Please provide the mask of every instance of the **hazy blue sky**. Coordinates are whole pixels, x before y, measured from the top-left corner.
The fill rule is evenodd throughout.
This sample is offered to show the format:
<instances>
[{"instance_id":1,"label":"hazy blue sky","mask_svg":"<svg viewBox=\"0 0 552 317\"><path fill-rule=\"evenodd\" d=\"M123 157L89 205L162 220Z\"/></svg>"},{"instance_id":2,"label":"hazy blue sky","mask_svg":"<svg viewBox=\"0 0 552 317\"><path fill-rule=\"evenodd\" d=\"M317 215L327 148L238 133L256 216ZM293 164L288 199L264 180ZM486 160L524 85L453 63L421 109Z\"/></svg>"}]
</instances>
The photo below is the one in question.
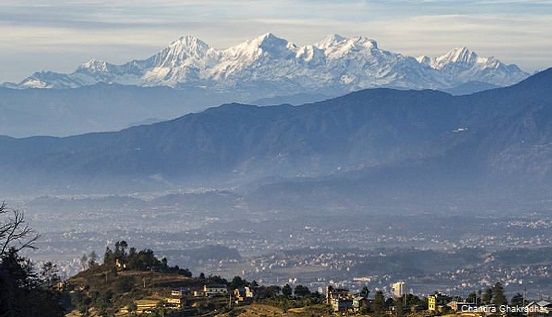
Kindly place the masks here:
<instances>
[{"instance_id":1,"label":"hazy blue sky","mask_svg":"<svg viewBox=\"0 0 552 317\"><path fill-rule=\"evenodd\" d=\"M93 58L119 63L151 55L182 35L195 35L214 47L225 48L269 31L298 44L314 43L327 34L336 33L346 36L362 35L377 40L382 48L412 55L439 55L454 47L467 46L483 55L492 55L530 71L552 66L552 0L509 1L505 0L348 0L344 1L314 0L232 0L193 0L187 1L165 0L1 0L0 5L0 81L17 81L37 70L72 71L81 63Z\"/></svg>"}]
</instances>

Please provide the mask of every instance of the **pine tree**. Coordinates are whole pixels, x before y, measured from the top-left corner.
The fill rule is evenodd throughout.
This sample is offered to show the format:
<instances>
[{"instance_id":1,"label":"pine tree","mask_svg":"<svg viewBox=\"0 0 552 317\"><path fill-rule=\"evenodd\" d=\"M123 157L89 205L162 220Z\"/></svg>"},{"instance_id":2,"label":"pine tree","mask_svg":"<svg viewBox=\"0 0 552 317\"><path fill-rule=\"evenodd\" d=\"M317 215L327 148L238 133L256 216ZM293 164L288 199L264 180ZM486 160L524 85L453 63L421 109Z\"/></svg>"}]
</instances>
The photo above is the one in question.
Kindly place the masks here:
<instances>
[{"instance_id":1,"label":"pine tree","mask_svg":"<svg viewBox=\"0 0 552 317\"><path fill-rule=\"evenodd\" d=\"M493 290L490 288L486 288L482 296L482 302L485 306L486 305L490 304L493 298Z\"/></svg>"},{"instance_id":2,"label":"pine tree","mask_svg":"<svg viewBox=\"0 0 552 317\"><path fill-rule=\"evenodd\" d=\"M477 296L476 292L472 292L467 296L466 301L467 302L472 303L476 303L477 299Z\"/></svg>"},{"instance_id":3,"label":"pine tree","mask_svg":"<svg viewBox=\"0 0 552 317\"><path fill-rule=\"evenodd\" d=\"M374 307L373 306L374 312L376 312L378 314L382 313L384 311L385 303L385 298L382 291L378 291L375 293L374 304L373 303Z\"/></svg>"},{"instance_id":4,"label":"pine tree","mask_svg":"<svg viewBox=\"0 0 552 317\"><path fill-rule=\"evenodd\" d=\"M282 294L287 297L291 297L292 293L292 289L290 285L288 284L286 284L282 289Z\"/></svg>"},{"instance_id":5,"label":"pine tree","mask_svg":"<svg viewBox=\"0 0 552 317\"><path fill-rule=\"evenodd\" d=\"M370 291L367 286L364 286L360 292L360 295L366 298L368 298L370 293Z\"/></svg>"},{"instance_id":6,"label":"pine tree","mask_svg":"<svg viewBox=\"0 0 552 317\"><path fill-rule=\"evenodd\" d=\"M404 297L399 297L401 298L395 298L394 300L394 304L396 315L397 317L401 317L404 315L403 312L403 305Z\"/></svg>"},{"instance_id":7,"label":"pine tree","mask_svg":"<svg viewBox=\"0 0 552 317\"><path fill-rule=\"evenodd\" d=\"M494 286L492 290L493 296L492 303L496 305L507 305L508 303L507 299L504 292L504 288L500 282L497 282Z\"/></svg>"},{"instance_id":8,"label":"pine tree","mask_svg":"<svg viewBox=\"0 0 552 317\"><path fill-rule=\"evenodd\" d=\"M106 249L104 256L103 264L106 265L114 265L115 261L115 259L113 251L108 247L107 246Z\"/></svg>"}]
</instances>

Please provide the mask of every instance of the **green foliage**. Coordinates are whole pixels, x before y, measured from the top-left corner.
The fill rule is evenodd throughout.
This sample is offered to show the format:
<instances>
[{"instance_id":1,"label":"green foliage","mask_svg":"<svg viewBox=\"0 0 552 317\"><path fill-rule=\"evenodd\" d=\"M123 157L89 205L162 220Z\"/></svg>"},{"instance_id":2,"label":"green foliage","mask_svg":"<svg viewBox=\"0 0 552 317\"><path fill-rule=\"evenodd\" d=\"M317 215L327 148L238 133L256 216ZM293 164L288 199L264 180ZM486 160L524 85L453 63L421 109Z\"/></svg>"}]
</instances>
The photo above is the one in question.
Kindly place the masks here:
<instances>
[{"instance_id":1,"label":"green foliage","mask_svg":"<svg viewBox=\"0 0 552 317\"><path fill-rule=\"evenodd\" d=\"M386 300L382 291L377 291L375 294L375 296L373 304L373 309L376 314L381 314L385 309L385 302Z\"/></svg>"},{"instance_id":2,"label":"green foliage","mask_svg":"<svg viewBox=\"0 0 552 317\"><path fill-rule=\"evenodd\" d=\"M503 285L499 282L497 282L493 287L492 291L493 295L492 299L492 303L496 305L507 305L508 303L507 299L504 292L504 288Z\"/></svg>"},{"instance_id":3,"label":"green foliage","mask_svg":"<svg viewBox=\"0 0 552 317\"><path fill-rule=\"evenodd\" d=\"M418 297L418 296L412 294L409 294L405 295L406 298L403 297L405 304L406 308L414 307L417 306L422 307L422 308L427 305L427 300L423 300Z\"/></svg>"},{"instance_id":4,"label":"green foliage","mask_svg":"<svg viewBox=\"0 0 552 317\"><path fill-rule=\"evenodd\" d=\"M401 298L395 298L393 301L393 305L395 309L395 316L400 317L404 316L404 297L399 297Z\"/></svg>"},{"instance_id":5,"label":"green foliage","mask_svg":"<svg viewBox=\"0 0 552 317\"><path fill-rule=\"evenodd\" d=\"M476 292L472 292L466 297L466 301L472 303L477 303L477 296Z\"/></svg>"},{"instance_id":6,"label":"green foliage","mask_svg":"<svg viewBox=\"0 0 552 317\"><path fill-rule=\"evenodd\" d=\"M273 297L261 299L257 299L257 302L260 303L280 308L286 311L290 308L297 308L323 304L324 300L324 297L317 293L311 293L311 296L301 297L291 298L293 297L287 297L283 295L277 295ZM267 288L271 288L274 286L270 286Z\"/></svg>"},{"instance_id":7,"label":"green foliage","mask_svg":"<svg viewBox=\"0 0 552 317\"><path fill-rule=\"evenodd\" d=\"M112 250L108 247L106 247L106 250L104 254L104 260L103 264L106 265L114 265L115 263L115 257Z\"/></svg>"},{"instance_id":8,"label":"green foliage","mask_svg":"<svg viewBox=\"0 0 552 317\"><path fill-rule=\"evenodd\" d=\"M293 292L292 287L288 284L286 284L282 289L282 294L286 297L291 297Z\"/></svg>"},{"instance_id":9,"label":"green foliage","mask_svg":"<svg viewBox=\"0 0 552 317\"><path fill-rule=\"evenodd\" d=\"M61 300L59 294L51 290L48 286L55 280L54 268L51 263L47 265L47 271L48 279L43 280L40 274L36 273L34 267L30 261L24 258L19 256L16 249L11 249L0 258L0 316L15 316L19 317L36 316L63 316L63 307L59 304Z\"/></svg>"},{"instance_id":10,"label":"green foliage","mask_svg":"<svg viewBox=\"0 0 552 317\"><path fill-rule=\"evenodd\" d=\"M368 298L370 293L370 291L367 286L364 286L360 292L360 295L366 298Z\"/></svg>"},{"instance_id":11,"label":"green foliage","mask_svg":"<svg viewBox=\"0 0 552 317\"><path fill-rule=\"evenodd\" d=\"M304 286L299 284L299 285L296 286L294 290L294 295L299 297L303 297L311 295L311 293L308 287Z\"/></svg>"},{"instance_id":12,"label":"green foliage","mask_svg":"<svg viewBox=\"0 0 552 317\"><path fill-rule=\"evenodd\" d=\"M72 292L70 296L70 300L74 307L80 312L82 312L87 311L90 306L92 302L90 298L79 292Z\"/></svg>"},{"instance_id":13,"label":"green foliage","mask_svg":"<svg viewBox=\"0 0 552 317\"><path fill-rule=\"evenodd\" d=\"M493 298L493 289L489 288L488 288L483 292L482 299L482 303L486 305L491 304L491 302Z\"/></svg>"},{"instance_id":14,"label":"green foliage","mask_svg":"<svg viewBox=\"0 0 552 317\"><path fill-rule=\"evenodd\" d=\"M207 277L207 282L210 284L214 284L227 285L229 284L227 280L217 275L209 275L208 279Z\"/></svg>"},{"instance_id":15,"label":"green foliage","mask_svg":"<svg viewBox=\"0 0 552 317\"><path fill-rule=\"evenodd\" d=\"M126 265L126 269L130 270L145 271L151 271L163 273L174 273L188 277L192 277L192 273L187 269L182 269L177 266L170 267L166 258L159 260L151 249L145 249L138 252L133 246L127 251L128 245L126 241L116 241L114 250L111 250L108 246L104 255L104 265L109 266L114 266L117 260Z\"/></svg>"},{"instance_id":16,"label":"green foliage","mask_svg":"<svg viewBox=\"0 0 552 317\"><path fill-rule=\"evenodd\" d=\"M281 291L281 287L277 286L259 286L255 288L255 295L256 299L266 299L273 298L278 297Z\"/></svg>"},{"instance_id":17,"label":"green foliage","mask_svg":"<svg viewBox=\"0 0 552 317\"><path fill-rule=\"evenodd\" d=\"M244 287L249 285L249 283L245 280L243 279L239 276L235 276L229 284L230 289L234 289Z\"/></svg>"},{"instance_id":18,"label":"green foliage","mask_svg":"<svg viewBox=\"0 0 552 317\"><path fill-rule=\"evenodd\" d=\"M135 284L134 278L128 276L124 276L117 279L115 283L115 291L118 293L123 293L130 292L133 288Z\"/></svg>"}]
</instances>

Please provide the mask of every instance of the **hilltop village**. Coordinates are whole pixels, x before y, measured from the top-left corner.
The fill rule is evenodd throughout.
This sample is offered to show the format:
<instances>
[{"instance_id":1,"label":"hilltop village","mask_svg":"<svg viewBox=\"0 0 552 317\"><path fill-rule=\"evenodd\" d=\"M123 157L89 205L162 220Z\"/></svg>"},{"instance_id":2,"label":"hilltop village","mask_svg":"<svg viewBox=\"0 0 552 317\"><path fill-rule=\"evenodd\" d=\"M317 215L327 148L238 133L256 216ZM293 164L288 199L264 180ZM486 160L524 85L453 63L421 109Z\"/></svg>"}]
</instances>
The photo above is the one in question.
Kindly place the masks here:
<instances>
[{"instance_id":1,"label":"hilltop village","mask_svg":"<svg viewBox=\"0 0 552 317\"><path fill-rule=\"evenodd\" d=\"M425 296L408 291L405 282L399 281L390 285L390 292L385 293L381 290L364 287L357 292L335 285L327 285L323 291L314 291L303 285L291 283L280 285L260 285L254 281L247 281L236 275L231 281L219 276L201 273L194 277L189 270L169 265L166 258L158 259L150 249L139 251L129 246L125 241L116 242L113 249L108 247L100 264L95 255L87 259L87 269L64 281L58 278L53 269L50 276L51 286L57 293L59 301L64 304L66 317L94 316L295 316L361 315L366 316L438 316L442 315L483 316L523 316L546 316L552 314L552 302L542 298L530 299L518 293L507 299L505 290L500 281L485 290L475 290L466 297L436 292Z\"/></svg>"}]
</instances>

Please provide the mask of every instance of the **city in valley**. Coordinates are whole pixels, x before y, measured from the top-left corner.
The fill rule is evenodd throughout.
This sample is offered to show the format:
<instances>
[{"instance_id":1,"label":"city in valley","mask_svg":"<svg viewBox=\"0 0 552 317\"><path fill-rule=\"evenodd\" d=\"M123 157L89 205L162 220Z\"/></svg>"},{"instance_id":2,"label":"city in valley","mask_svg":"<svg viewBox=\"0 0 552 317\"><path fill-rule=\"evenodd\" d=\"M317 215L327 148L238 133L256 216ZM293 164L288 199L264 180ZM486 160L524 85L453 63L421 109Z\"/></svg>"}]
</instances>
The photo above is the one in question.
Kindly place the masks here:
<instances>
[{"instance_id":1,"label":"city in valley","mask_svg":"<svg viewBox=\"0 0 552 317\"><path fill-rule=\"evenodd\" d=\"M353 278L353 284L342 281L325 281L320 277L317 284L325 284L316 290L296 278L277 284L267 284L245 279L238 275L228 278L215 274L200 273L196 276L188 269L169 264L167 258L158 258L151 249L138 250L124 241L117 241L108 247L101 259L94 252L81 258L82 271L67 279L61 279L52 263L44 265L43 274L59 301L70 301L75 309L65 316L208 316L262 315L285 316L325 316L338 315L379 316L389 315L398 316L500 316L511 315L546 316L552 312L552 302L543 298L547 295L540 293L538 297L529 297L528 291L518 292L509 297L510 286L497 282L480 289L473 288L466 296L459 291L435 291L424 294L412 290L404 280L393 282L383 287L370 288L371 278ZM300 278L302 273L295 273Z\"/></svg>"},{"instance_id":2,"label":"city in valley","mask_svg":"<svg viewBox=\"0 0 552 317\"><path fill-rule=\"evenodd\" d=\"M267 209L245 193L212 190L201 192L134 195L56 197L44 196L9 201L10 206L25 211L25 216L42 233L36 249L27 252L36 263L54 262L62 294L82 297L81 310L88 309L93 316L103 309L110 313L154 312L169 311L176 315L231 314L237 310L260 314L291 314L295 309L303 314L325 315L332 313L365 314L394 314L398 297L405 314L442 314L459 313L489 315L491 307L517 307L550 306L547 300L551 294L552 218L545 212L534 212L527 218L504 212L482 216L467 212L426 212L411 208L410 212L391 215L375 210L368 215L360 210L318 208L298 214L284 208L277 210ZM152 268L151 264L128 268L126 258L142 249L151 251L169 267L186 268L184 273L168 269ZM492 289L501 286L506 302L493 303ZM106 248L115 249L120 258L110 264L104 255ZM101 308L97 303L97 296L109 296L112 306ZM374 308L375 294L383 297L381 307ZM125 240L136 248L119 247L119 241ZM288 295L281 289L287 286L294 290Z\"/></svg>"}]
</instances>

